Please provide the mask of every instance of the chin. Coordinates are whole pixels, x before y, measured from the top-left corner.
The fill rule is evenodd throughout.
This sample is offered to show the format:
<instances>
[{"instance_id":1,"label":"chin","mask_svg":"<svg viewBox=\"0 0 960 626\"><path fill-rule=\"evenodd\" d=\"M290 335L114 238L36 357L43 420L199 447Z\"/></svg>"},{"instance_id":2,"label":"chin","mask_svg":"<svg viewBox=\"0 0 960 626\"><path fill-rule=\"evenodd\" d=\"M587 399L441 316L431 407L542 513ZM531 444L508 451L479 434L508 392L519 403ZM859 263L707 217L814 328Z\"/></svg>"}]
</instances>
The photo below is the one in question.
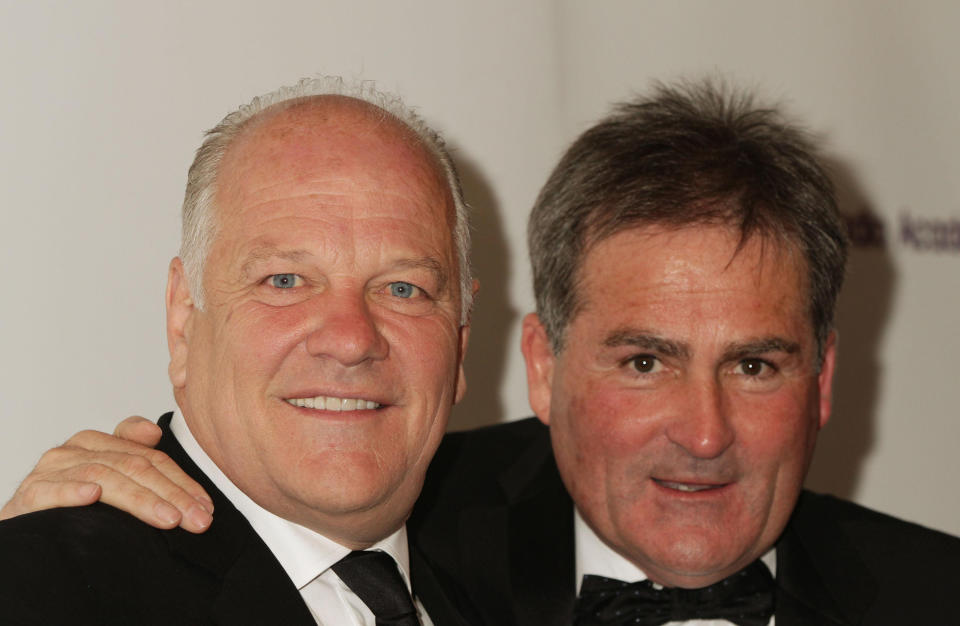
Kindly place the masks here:
<instances>
[{"instance_id":1,"label":"chin","mask_svg":"<svg viewBox=\"0 0 960 626\"><path fill-rule=\"evenodd\" d=\"M282 476L284 488L288 498L298 502L308 509L328 514L343 514L371 509L383 501L390 492L396 488L396 484L383 475L382 470L374 463L333 463L329 457L320 462L313 463L315 471L303 471L303 466ZM290 481L291 477L299 480Z\"/></svg>"},{"instance_id":2,"label":"chin","mask_svg":"<svg viewBox=\"0 0 960 626\"><path fill-rule=\"evenodd\" d=\"M749 563L746 549L740 550L738 546L730 543L730 535L721 536L693 532L670 540L663 539L655 544L655 549L648 553L651 572L647 572L655 581L665 585L691 588L709 585L730 575ZM648 569L638 563L643 570Z\"/></svg>"}]
</instances>

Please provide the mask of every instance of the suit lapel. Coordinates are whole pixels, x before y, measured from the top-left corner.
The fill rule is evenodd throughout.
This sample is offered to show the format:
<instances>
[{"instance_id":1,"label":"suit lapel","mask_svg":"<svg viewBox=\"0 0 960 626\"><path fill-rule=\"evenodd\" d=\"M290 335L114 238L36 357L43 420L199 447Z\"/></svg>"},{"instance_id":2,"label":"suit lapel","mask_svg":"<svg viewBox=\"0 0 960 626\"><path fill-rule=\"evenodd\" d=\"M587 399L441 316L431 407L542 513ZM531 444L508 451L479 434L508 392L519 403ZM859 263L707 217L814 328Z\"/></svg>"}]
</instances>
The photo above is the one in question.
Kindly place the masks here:
<instances>
[{"instance_id":1,"label":"suit lapel","mask_svg":"<svg viewBox=\"0 0 960 626\"><path fill-rule=\"evenodd\" d=\"M478 502L466 504L457 514L455 533L460 567L455 574L466 594L465 602L475 614L472 619L482 624L548 626L570 623L574 593L573 532L572 504L560 481L551 452L548 431L544 428L517 452L515 460L497 478L496 498L477 498Z\"/></svg>"},{"instance_id":2,"label":"suit lapel","mask_svg":"<svg viewBox=\"0 0 960 626\"><path fill-rule=\"evenodd\" d=\"M511 510L509 519L510 569L513 603L518 624L534 626L569 624L572 619L572 612L575 595L575 580L573 514L572 504L565 491L559 493L541 492L517 502Z\"/></svg>"},{"instance_id":3,"label":"suit lapel","mask_svg":"<svg viewBox=\"0 0 960 626\"><path fill-rule=\"evenodd\" d=\"M841 625L849 624L824 582L817 572L805 550L794 533L787 532L777 547L777 571L776 620L777 626L802 626L808 624Z\"/></svg>"},{"instance_id":4,"label":"suit lapel","mask_svg":"<svg viewBox=\"0 0 960 626\"><path fill-rule=\"evenodd\" d=\"M860 624L862 617L877 593L873 578L846 536L832 519L812 514L804 508L805 496L801 495L798 505L777 547L777 597L776 620L777 626L800 626L808 624L849 625Z\"/></svg>"},{"instance_id":5,"label":"suit lapel","mask_svg":"<svg viewBox=\"0 0 960 626\"><path fill-rule=\"evenodd\" d=\"M411 574L411 581L414 594L424 607L433 623L438 626L468 626L468 622L463 618L458 609L444 590L443 586L417 547L411 544L409 550Z\"/></svg>"},{"instance_id":6,"label":"suit lapel","mask_svg":"<svg viewBox=\"0 0 960 626\"><path fill-rule=\"evenodd\" d=\"M208 572L213 581L215 598L212 603L211 616L215 623L229 624L246 623L273 623L315 625L315 621L296 588L272 553L246 520L189 458L169 430L170 413L159 421L164 434L157 447L168 454L182 469L201 484L213 500L216 512L214 523L204 534L198 536L177 528L164 534L172 553L179 555L188 566L200 568Z\"/></svg>"},{"instance_id":7,"label":"suit lapel","mask_svg":"<svg viewBox=\"0 0 960 626\"><path fill-rule=\"evenodd\" d=\"M499 577L486 576L481 584L486 585L482 596L509 599L499 604L506 613L492 623L540 626L570 623L575 591L573 541L573 514L572 503L559 478L550 447L548 433L545 428L542 434L512 466L499 477L501 488L505 496L505 506L463 512L460 525L460 535L468 553L466 563L477 563L478 571L506 573ZM476 537L484 537L485 541L477 542Z\"/></svg>"},{"instance_id":8,"label":"suit lapel","mask_svg":"<svg viewBox=\"0 0 960 626\"><path fill-rule=\"evenodd\" d=\"M232 566L223 573L223 584L219 595L213 605L212 612L215 622L220 624L263 623L315 625L315 621L300 594L273 555L257 537L258 545L251 540L241 550Z\"/></svg>"}]
</instances>

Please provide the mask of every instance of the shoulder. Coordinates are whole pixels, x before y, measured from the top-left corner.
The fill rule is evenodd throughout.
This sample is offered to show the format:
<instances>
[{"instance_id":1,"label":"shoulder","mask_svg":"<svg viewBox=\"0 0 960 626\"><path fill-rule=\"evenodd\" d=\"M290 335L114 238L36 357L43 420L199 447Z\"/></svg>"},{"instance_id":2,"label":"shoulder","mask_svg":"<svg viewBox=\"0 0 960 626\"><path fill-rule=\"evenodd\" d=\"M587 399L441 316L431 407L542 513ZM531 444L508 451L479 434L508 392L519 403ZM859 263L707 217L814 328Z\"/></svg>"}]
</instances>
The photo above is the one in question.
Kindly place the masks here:
<instances>
[{"instance_id":1,"label":"shoulder","mask_svg":"<svg viewBox=\"0 0 960 626\"><path fill-rule=\"evenodd\" d=\"M20 516L0 523L0 554L5 565L0 570L0 597L5 600L5 615L15 623L116 623L118 606L137 594L129 592L150 572L167 573L162 566L165 549L160 532L107 505L96 504L88 507L53 509Z\"/></svg>"},{"instance_id":2,"label":"shoulder","mask_svg":"<svg viewBox=\"0 0 960 626\"><path fill-rule=\"evenodd\" d=\"M828 521L842 529L850 541L872 551L891 555L899 552L916 556L917 551L945 551L944 556L960 557L960 538L847 501L828 495L817 494L805 491L801 494L791 524L806 532L814 530Z\"/></svg>"},{"instance_id":3,"label":"shoulder","mask_svg":"<svg viewBox=\"0 0 960 626\"><path fill-rule=\"evenodd\" d=\"M474 455L481 454L485 456L493 454L495 459L507 461L518 453L526 449L532 444L549 439L549 429L535 417L528 418L464 431L448 433L444 438L438 451L438 457L458 455Z\"/></svg>"},{"instance_id":4,"label":"shoulder","mask_svg":"<svg viewBox=\"0 0 960 626\"><path fill-rule=\"evenodd\" d=\"M428 469L424 485L408 524L414 536L453 533L464 511L506 509L532 496L546 492L559 499L567 498L558 474L552 452L548 428L534 418L521 420L447 435Z\"/></svg>"},{"instance_id":5,"label":"shoulder","mask_svg":"<svg viewBox=\"0 0 960 626\"><path fill-rule=\"evenodd\" d=\"M0 522L0 600L5 606L3 619L16 624L151 624L206 623L224 584L224 571L233 571L240 556L270 552L230 506L218 506L215 522L207 532L196 536L179 528L158 530L113 507L99 503L87 507L50 509ZM281 571L278 563L272 571L270 559L255 560L259 584L266 588L265 579Z\"/></svg>"},{"instance_id":6,"label":"shoulder","mask_svg":"<svg viewBox=\"0 0 960 626\"><path fill-rule=\"evenodd\" d=\"M553 462L548 428L534 417L521 420L465 431L451 433L445 436L428 470L423 498L428 499L442 492L461 493L467 487L488 491L497 487L499 477L526 459L531 463Z\"/></svg>"},{"instance_id":7,"label":"shoulder","mask_svg":"<svg viewBox=\"0 0 960 626\"><path fill-rule=\"evenodd\" d=\"M102 559L114 554L128 558L134 556L126 553L125 546L134 545L142 546L160 542L160 531L138 521L128 514L101 502L90 506L82 507L49 509L15 517L0 523L0 545L5 554L26 554L32 551L42 550L50 555L56 554L67 557L81 558L85 556L96 555Z\"/></svg>"},{"instance_id":8,"label":"shoulder","mask_svg":"<svg viewBox=\"0 0 960 626\"><path fill-rule=\"evenodd\" d=\"M863 590L868 580L873 600L868 614L873 620L865 623L909 623L913 617L924 615L928 623L940 623L945 599L952 597L960 583L960 538L885 514L835 497L803 492L788 528L832 589L844 589L851 593L858 586ZM928 598L932 600L919 605L906 598Z\"/></svg>"},{"instance_id":9,"label":"shoulder","mask_svg":"<svg viewBox=\"0 0 960 626\"><path fill-rule=\"evenodd\" d=\"M513 610L510 598L512 565L526 553L515 549L528 535L541 536L540 515L561 529L568 523L572 540L572 506L560 480L552 453L548 428L534 418L446 435L429 468L423 490L407 523L408 537L448 596L454 600L469 623L508 623Z\"/></svg>"}]
</instances>

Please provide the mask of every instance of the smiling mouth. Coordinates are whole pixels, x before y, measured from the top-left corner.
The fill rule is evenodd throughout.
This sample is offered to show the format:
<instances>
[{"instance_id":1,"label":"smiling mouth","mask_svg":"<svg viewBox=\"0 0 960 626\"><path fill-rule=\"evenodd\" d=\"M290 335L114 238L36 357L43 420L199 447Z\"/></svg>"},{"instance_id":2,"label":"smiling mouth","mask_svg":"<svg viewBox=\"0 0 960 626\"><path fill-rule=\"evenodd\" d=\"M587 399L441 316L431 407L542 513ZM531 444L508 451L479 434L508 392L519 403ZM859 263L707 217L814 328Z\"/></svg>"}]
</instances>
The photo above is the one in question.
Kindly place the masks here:
<instances>
[{"instance_id":1,"label":"smiling mouth","mask_svg":"<svg viewBox=\"0 0 960 626\"><path fill-rule=\"evenodd\" d=\"M715 490L724 487L728 483L716 484L692 483L678 482L652 478L655 483L666 488L682 492L691 493Z\"/></svg>"},{"instance_id":2,"label":"smiling mouth","mask_svg":"<svg viewBox=\"0 0 960 626\"><path fill-rule=\"evenodd\" d=\"M340 412L377 409L381 407L379 403L370 400L354 398L344 398L325 396L316 396L307 398L293 398L285 399L286 402L297 407Z\"/></svg>"}]
</instances>

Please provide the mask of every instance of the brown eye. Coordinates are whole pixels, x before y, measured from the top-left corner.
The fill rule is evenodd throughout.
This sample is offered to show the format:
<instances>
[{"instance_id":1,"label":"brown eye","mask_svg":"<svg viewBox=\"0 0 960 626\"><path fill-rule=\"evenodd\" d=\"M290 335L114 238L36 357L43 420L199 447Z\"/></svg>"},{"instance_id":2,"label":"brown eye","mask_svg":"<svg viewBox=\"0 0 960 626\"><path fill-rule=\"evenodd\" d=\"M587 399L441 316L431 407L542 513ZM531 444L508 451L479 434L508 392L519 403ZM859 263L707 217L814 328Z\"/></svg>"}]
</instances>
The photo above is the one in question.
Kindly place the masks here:
<instances>
[{"instance_id":1,"label":"brown eye","mask_svg":"<svg viewBox=\"0 0 960 626\"><path fill-rule=\"evenodd\" d=\"M639 355L632 358L631 362L636 370L641 373L649 373L655 371L659 362L657 358L651 355Z\"/></svg>"},{"instance_id":2,"label":"brown eye","mask_svg":"<svg viewBox=\"0 0 960 626\"><path fill-rule=\"evenodd\" d=\"M769 372L771 366L766 362L760 359L745 359L739 362L739 368L742 374L753 377L756 377Z\"/></svg>"}]
</instances>

